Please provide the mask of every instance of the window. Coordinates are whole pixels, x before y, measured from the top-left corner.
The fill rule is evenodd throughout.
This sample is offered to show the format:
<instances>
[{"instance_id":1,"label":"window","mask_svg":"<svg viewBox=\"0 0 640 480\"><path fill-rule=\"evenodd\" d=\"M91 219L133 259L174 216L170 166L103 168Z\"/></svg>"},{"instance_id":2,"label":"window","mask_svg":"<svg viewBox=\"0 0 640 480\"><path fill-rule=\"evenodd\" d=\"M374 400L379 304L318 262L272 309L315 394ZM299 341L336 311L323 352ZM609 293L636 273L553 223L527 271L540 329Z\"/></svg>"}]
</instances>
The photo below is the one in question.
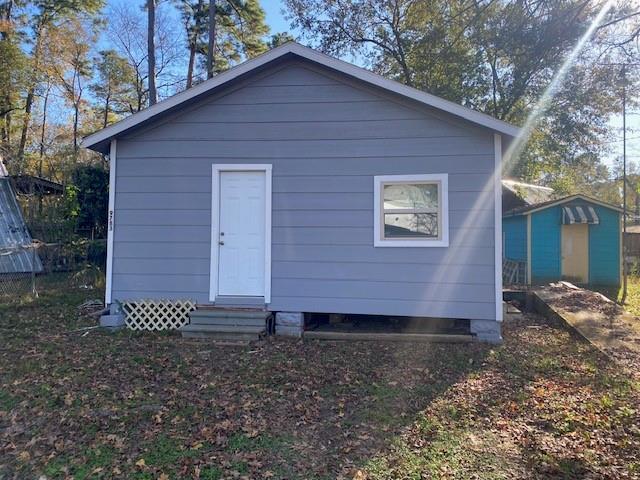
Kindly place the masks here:
<instances>
[{"instance_id":1,"label":"window","mask_svg":"<svg viewBox=\"0 0 640 480\"><path fill-rule=\"evenodd\" d=\"M381 247L448 247L448 174L432 174L430 175L398 175L374 177L374 246Z\"/></svg>"}]
</instances>

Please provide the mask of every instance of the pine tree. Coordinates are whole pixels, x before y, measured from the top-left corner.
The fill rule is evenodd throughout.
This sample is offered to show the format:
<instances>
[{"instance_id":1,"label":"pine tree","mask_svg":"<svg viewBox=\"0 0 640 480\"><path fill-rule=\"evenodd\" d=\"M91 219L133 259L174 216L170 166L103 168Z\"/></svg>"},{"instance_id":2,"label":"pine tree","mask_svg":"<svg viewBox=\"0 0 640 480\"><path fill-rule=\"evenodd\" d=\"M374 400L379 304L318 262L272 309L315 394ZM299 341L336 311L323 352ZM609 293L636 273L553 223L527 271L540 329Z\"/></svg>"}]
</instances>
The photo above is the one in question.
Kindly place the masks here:
<instances>
[{"instance_id":1,"label":"pine tree","mask_svg":"<svg viewBox=\"0 0 640 480\"><path fill-rule=\"evenodd\" d=\"M97 109L102 117L102 126L103 128L113 121L112 115L121 115L129 111L129 105L135 102L130 87L135 81L134 79L135 73L131 67L124 58L120 56L113 50L104 50L99 52L98 57L94 60L98 75L96 80L90 87L94 95L98 101Z\"/></svg>"},{"instance_id":2,"label":"pine tree","mask_svg":"<svg viewBox=\"0 0 640 480\"><path fill-rule=\"evenodd\" d=\"M207 60L209 56L209 45L213 43L215 51L211 51L212 70L213 74L223 71L244 60L260 54L269 49L264 37L269 33L269 29L265 22L265 14L258 0L218 0L214 2L199 0L177 0L177 4L181 14L186 33L190 59L187 74L187 87L191 86L195 77L196 57L200 56L201 71L207 72ZM215 38L210 38L209 32L211 5L215 6L214 26Z\"/></svg>"}]
</instances>

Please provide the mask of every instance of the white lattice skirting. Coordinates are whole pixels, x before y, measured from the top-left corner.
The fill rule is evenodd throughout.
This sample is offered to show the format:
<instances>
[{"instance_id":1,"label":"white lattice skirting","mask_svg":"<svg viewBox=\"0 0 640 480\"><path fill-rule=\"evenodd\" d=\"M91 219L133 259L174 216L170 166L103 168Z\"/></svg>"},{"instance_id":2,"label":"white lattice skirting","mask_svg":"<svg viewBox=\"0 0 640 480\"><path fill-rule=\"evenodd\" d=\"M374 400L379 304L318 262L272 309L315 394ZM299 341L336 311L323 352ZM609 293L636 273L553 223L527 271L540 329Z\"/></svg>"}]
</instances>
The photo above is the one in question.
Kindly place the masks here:
<instances>
[{"instance_id":1,"label":"white lattice skirting","mask_svg":"<svg viewBox=\"0 0 640 480\"><path fill-rule=\"evenodd\" d=\"M132 330L139 331L152 331L175 330L189 322L188 313L195 309L195 302L188 300L136 300L134 301L125 301L121 303L122 309L125 315L125 322L127 327Z\"/></svg>"}]
</instances>

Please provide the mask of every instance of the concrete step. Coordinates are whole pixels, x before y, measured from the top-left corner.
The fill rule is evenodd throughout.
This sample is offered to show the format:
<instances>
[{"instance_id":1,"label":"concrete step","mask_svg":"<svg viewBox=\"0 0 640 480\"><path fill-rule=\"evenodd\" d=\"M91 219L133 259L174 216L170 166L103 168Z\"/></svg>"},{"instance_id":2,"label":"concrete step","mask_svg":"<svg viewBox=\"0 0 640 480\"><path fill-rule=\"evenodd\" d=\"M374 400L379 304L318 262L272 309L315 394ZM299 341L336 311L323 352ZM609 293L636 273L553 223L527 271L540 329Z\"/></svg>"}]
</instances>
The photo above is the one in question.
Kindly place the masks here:
<instances>
[{"instance_id":1,"label":"concrete step","mask_svg":"<svg viewBox=\"0 0 640 480\"><path fill-rule=\"evenodd\" d=\"M218 316L214 317L202 316L190 316L190 324L195 325L210 325L233 326L244 326L265 327L266 323L266 319L254 318L230 317L224 317Z\"/></svg>"},{"instance_id":2,"label":"concrete step","mask_svg":"<svg viewBox=\"0 0 640 480\"><path fill-rule=\"evenodd\" d=\"M209 325L187 324L179 329L183 337L192 338L206 338L218 340L231 340L250 341L259 340L266 332L265 326L247 326L225 325Z\"/></svg>"},{"instance_id":3,"label":"concrete step","mask_svg":"<svg viewBox=\"0 0 640 480\"><path fill-rule=\"evenodd\" d=\"M271 312L242 311L212 310L195 310L189 314L190 324L195 325L217 325L240 326L246 326L265 327L267 318L271 316Z\"/></svg>"},{"instance_id":4,"label":"concrete step","mask_svg":"<svg viewBox=\"0 0 640 480\"><path fill-rule=\"evenodd\" d=\"M214 317L218 316L227 317L254 318L259 318L266 319L273 312L258 310L241 310L219 309L197 309L189 313L191 316L208 317Z\"/></svg>"}]
</instances>

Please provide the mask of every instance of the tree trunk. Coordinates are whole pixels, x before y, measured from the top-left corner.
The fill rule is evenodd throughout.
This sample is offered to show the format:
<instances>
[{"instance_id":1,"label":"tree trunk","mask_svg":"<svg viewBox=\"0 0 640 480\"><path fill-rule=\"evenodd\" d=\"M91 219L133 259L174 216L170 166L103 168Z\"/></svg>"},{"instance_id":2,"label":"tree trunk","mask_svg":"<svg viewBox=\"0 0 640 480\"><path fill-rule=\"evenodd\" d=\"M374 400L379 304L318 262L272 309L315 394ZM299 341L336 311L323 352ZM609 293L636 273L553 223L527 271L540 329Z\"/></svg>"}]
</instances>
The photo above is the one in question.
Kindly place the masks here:
<instances>
[{"instance_id":1,"label":"tree trunk","mask_svg":"<svg viewBox=\"0 0 640 480\"><path fill-rule=\"evenodd\" d=\"M77 154L79 149L78 140L78 133L79 115L80 97L78 100L74 102L74 112L73 133L74 155L74 160L77 160Z\"/></svg>"},{"instance_id":2,"label":"tree trunk","mask_svg":"<svg viewBox=\"0 0 640 480\"><path fill-rule=\"evenodd\" d=\"M73 140L74 162L78 161L77 160L77 154L79 149L78 142L78 134L79 112L80 102L82 94L82 90L80 82L80 73L76 64L73 74L72 83L72 88L71 92L74 111L73 124ZM78 93L76 96L76 80L78 85Z\"/></svg>"},{"instance_id":3,"label":"tree trunk","mask_svg":"<svg viewBox=\"0 0 640 480\"><path fill-rule=\"evenodd\" d=\"M108 119L109 109L110 99L108 94L105 100L105 108L103 122L103 128L106 128L108 125Z\"/></svg>"},{"instance_id":4,"label":"tree trunk","mask_svg":"<svg viewBox=\"0 0 640 480\"><path fill-rule=\"evenodd\" d=\"M25 102L24 116L20 139L17 156L17 160L19 164L18 170L21 174L22 170L22 166L27 139L27 135L30 123L30 118L35 92L35 86L31 86L28 91Z\"/></svg>"},{"instance_id":5,"label":"tree trunk","mask_svg":"<svg viewBox=\"0 0 640 480\"><path fill-rule=\"evenodd\" d=\"M3 115L2 122L1 141L3 146L7 152L10 151L11 145L11 118L12 104L10 92L8 90L5 94L4 102L7 112ZM3 6L2 14L2 19L6 26L0 33L0 39L3 41L10 42L10 33L13 29L12 10L14 4L14 0L7 0Z\"/></svg>"},{"instance_id":6,"label":"tree trunk","mask_svg":"<svg viewBox=\"0 0 640 480\"><path fill-rule=\"evenodd\" d=\"M149 105L151 106L155 104L157 100L155 77L155 38L154 40L155 32L155 0L147 0L148 14L148 72L149 94Z\"/></svg>"},{"instance_id":7,"label":"tree trunk","mask_svg":"<svg viewBox=\"0 0 640 480\"><path fill-rule=\"evenodd\" d=\"M110 81L108 82L108 86L107 93L105 99L104 113L103 122L103 128L106 128L108 124L108 117L110 105L110 100L112 92L112 86Z\"/></svg>"},{"instance_id":8,"label":"tree trunk","mask_svg":"<svg viewBox=\"0 0 640 480\"><path fill-rule=\"evenodd\" d=\"M33 56L34 63L31 80L25 102L23 122L19 146L17 156L17 160L19 164L18 170L21 174L22 171L24 156L26 145L31 113L35 94L35 90L37 82L37 73L39 66L39 58L41 47L41 35L43 27L40 23L35 30L36 39Z\"/></svg>"},{"instance_id":9,"label":"tree trunk","mask_svg":"<svg viewBox=\"0 0 640 480\"><path fill-rule=\"evenodd\" d=\"M215 65L216 32L216 11L217 9L216 4L216 0L210 0L209 9L209 33L207 57L207 78L209 79L213 77Z\"/></svg>"},{"instance_id":10,"label":"tree trunk","mask_svg":"<svg viewBox=\"0 0 640 480\"><path fill-rule=\"evenodd\" d=\"M195 39L189 46L189 59L187 75L186 87L187 89L191 88L193 81L193 73L195 61L196 49L196 44Z\"/></svg>"},{"instance_id":11,"label":"tree trunk","mask_svg":"<svg viewBox=\"0 0 640 480\"><path fill-rule=\"evenodd\" d=\"M200 28L201 15L203 7L203 0L199 0L194 15L194 24L193 37L189 39L189 59L187 77L187 82L186 89L190 88L193 84L193 76L195 65L195 60L197 51L197 47ZM189 38L189 31L187 26L187 35Z\"/></svg>"},{"instance_id":12,"label":"tree trunk","mask_svg":"<svg viewBox=\"0 0 640 480\"><path fill-rule=\"evenodd\" d=\"M40 138L39 155L38 172L38 176L42 177L43 173L43 162L45 146L45 139L46 129L47 113L48 101L51 88L51 84L49 83L45 92L43 104L43 114L41 132Z\"/></svg>"}]
</instances>

